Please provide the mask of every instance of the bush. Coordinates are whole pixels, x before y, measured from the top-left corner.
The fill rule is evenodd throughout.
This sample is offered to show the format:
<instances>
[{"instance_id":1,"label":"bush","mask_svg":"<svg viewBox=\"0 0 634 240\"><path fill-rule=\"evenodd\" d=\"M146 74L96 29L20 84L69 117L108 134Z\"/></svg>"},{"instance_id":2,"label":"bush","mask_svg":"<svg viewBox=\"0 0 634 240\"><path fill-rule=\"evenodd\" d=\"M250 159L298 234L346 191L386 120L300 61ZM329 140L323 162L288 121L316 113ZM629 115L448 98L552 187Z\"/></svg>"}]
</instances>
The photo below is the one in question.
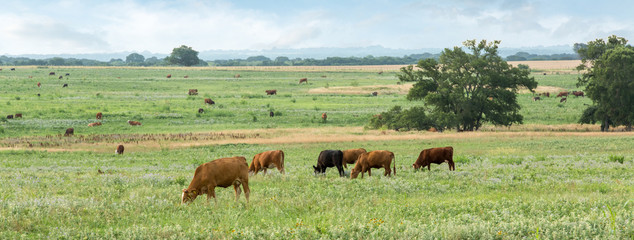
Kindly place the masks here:
<instances>
[{"instance_id":1,"label":"bush","mask_svg":"<svg viewBox=\"0 0 634 240\"><path fill-rule=\"evenodd\" d=\"M608 157L610 162L617 162L623 164L624 162L624 156L609 155L611 156Z\"/></svg>"},{"instance_id":2,"label":"bush","mask_svg":"<svg viewBox=\"0 0 634 240\"><path fill-rule=\"evenodd\" d=\"M370 120L368 126L369 128L378 129L385 126L389 129L398 130L396 131L403 130L407 131L412 129L421 130L426 130L435 125L432 119L426 116L424 108L420 107L414 107L410 109L403 111L400 106L396 106L388 111L373 116Z\"/></svg>"}]
</instances>

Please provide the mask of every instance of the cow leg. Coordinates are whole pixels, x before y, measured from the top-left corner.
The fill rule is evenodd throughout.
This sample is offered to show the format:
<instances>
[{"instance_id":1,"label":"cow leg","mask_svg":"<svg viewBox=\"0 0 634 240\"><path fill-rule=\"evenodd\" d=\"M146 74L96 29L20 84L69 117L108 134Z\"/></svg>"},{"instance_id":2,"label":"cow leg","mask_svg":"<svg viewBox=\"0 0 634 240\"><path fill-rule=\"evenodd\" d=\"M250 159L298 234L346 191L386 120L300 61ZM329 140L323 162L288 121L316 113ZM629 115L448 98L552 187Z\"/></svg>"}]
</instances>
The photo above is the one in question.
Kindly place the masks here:
<instances>
[{"instance_id":1,"label":"cow leg","mask_svg":"<svg viewBox=\"0 0 634 240\"><path fill-rule=\"evenodd\" d=\"M280 165L282 164L277 164L276 166L279 172L283 174L284 174L284 170L282 166Z\"/></svg>"},{"instance_id":2,"label":"cow leg","mask_svg":"<svg viewBox=\"0 0 634 240\"><path fill-rule=\"evenodd\" d=\"M240 194L241 194L241 187L240 189L241 182L239 180L235 180L233 184L235 192L236 200L236 202L238 202Z\"/></svg>"},{"instance_id":3,"label":"cow leg","mask_svg":"<svg viewBox=\"0 0 634 240\"><path fill-rule=\"evenodd\" d=\"M340 177L344 177L344 173L343 166L339 165L338 164L337 168L339 172L340 176Z\"/></svg>"},{"instance_id":4,"label":"cow leg","mask_svg":"<svg viewBox=\"0 0 634 240\"><path fill-rule=\"evenodd\" d=\"M368 168L367 171L370 178L371 176L371 168Z\"/></svg>"},{"instance_id":5,"label":"cow leg","mask_svg":"<svg viewBox=\"0 0 634 240\"><path fill-rule=\"evenodd\" d=\"M214 202L217 203L217 201L215 193L215 187L213 186L208 186L207 197L207 201L209 204L209 199L213 197L214 198Z\"/></svg>"},{"instance_id":6,"label":"cow leg","mask_svg":"<svg viewBox=\"0 0 634 240\"><path fill-rule=\"evenodd\" d=\"M428 170L431 171L431 162L428 166Z\"/></svg>"},{"instance_id":7,"label":"cow leg","mask_svg":"<svg viewBox=\"0 0 634 240\"><path fill-rule=\"evenodd\" d=\"M267 171L267 167L264 167L263 170L263 175L266 175Z\"/></svg>"},{"instance_id":8,"label":"cow leg","mask_svg":"<svg viewBox=\"0 0 634 240\"><path fill-rule=\"evenodd\" d=\"M389 176L387 175L391 176L391 171L389 165L388 165L384 167L386 168L385 169L384 176Z\"/></svg>"},{"instance_id":9,"label":"cow leg","mask_svg":"<svg viewBox=\"0 0 634 240\"><path fill-rule=\"evenodd\" d=\"M455 163L453 161L449 161L450 167L450 171L455 171Z\"/></svg>"},{"instance_id":10,"label":"cow leg","mask_svg":"<svg viewBox=\"0 0 634 240\"><path fill-rule=\"evenodd\" d=\"M249 190L248 183L248 179L243 179L242 184L241 184L244 190L245 196L247 203L249 202L250 188Z\"/></svg>"}]
</instances>

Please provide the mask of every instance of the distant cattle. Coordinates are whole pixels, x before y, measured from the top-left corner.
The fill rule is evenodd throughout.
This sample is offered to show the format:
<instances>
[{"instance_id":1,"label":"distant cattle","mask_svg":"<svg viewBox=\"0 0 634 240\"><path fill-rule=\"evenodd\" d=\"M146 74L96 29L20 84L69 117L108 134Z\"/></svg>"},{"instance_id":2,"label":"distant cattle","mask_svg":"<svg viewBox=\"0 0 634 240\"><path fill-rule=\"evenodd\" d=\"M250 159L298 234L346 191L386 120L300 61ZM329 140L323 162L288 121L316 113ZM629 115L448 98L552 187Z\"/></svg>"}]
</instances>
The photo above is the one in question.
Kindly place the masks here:
<instances>
[{"instance_id":1,"label":"distant cattle","mask_svg":"<svg viewBox=\"0 0 634 240\"><path fill-rule=\"evenodd\" d=\"M198 90L196 89L189 89L188 94L189 95L198 95Z\"/></svg>"},{"instance_id":2,"label":"distant cattle","mask_svg":"<svg viewBox=\"0 0 634 240\"><path fill-rule=\"evenodd\" d=\"M14 117L14 115L7 115L7 119L13 119Z\"/></svg>"},{"instance_id":3,"label":"distant cattle","mask_svg":"<svg viewBox=\"0 0 634 240\"><path fill-rule=\"evenodd\" d=\"M73 128L69 128L67 129L66 130L64 136L69 136L74 135L74 130Z\"/></svg>"},{"instance_id":4,"label":"distant cattle","mask_svg":"<svg viewBox=\"0 0 634 240\"><path fill-rule=\"evenodd\" d=\"M185 75L184 78L188 78L188 75Z\"/></svg>"},{"instance_id":5,"label":"distant cattle","mask_svg":"<svg viewBox=\"0 0 634 240\"><path fill-rule=\"evenodd\" d=\"M378 94L378 92L372 92L372 96L377 96Z\"/></svg>"},{"instance_id":6,"label":"distant cattle","mask_svg":"<svg viewBox=\"0 0 634 240\"><path fill-rule=\"evenodd\" d=\"M426 131L431 132L438 132L438 130L436 128L432 127L431 127Z\"/></svg>"},{"instance_id":7,"label":"distant cattle","mask_svg":"<svg viewBox=\"0 0 634 240\"><path fill-rule=\"evenodd\" d=\"M455 165L453 159L453 147L442 147L440 148L435 148L425 149L420 152L419 156L414 164L412 165L415 170L418 170L419 168L427 166L430 171L430 167L431 163L440 164L446 162L448 163L450 171L455 171Z\"/></svg>"},{"instance_id":8,"label":"distant cattle","mask_svg":"<svg viewBox=\"0 0 634 240\"><path fill-rule=\"evenodd\" d=\"M215 187L221 187L226 188L233 185L235 191L236 201L238 201L241 192L240 185L243 187L247 203L249 200L250 190L248 186L248 166L245 158L241 156L236 157L217 159L207 163L205 163L196 168L193 179L187 188L182 190L182 204L194 201L198 195L207 194L207 201L213 197L216 203Z\"/></svg>"},{"instance_id":9,"label":"distant cattle","mask_svg":"<svg viewBox=\"0 0 634 240\"><path fill-rule=\"evenodd\" d=\"M567 102L567 98L563 97L560 99L560 103L565 102Z\"/></svg>"},{"instance_id":10,"label":"distant cattle","mask_svg":"<svg viewBox=\"0 0 634 240\"><path fill-rule=\"evenodd\" d=\"M210 104L211 105L215 104L215 102L209 98L205 98L204 100L205 104Z\"/></svg>"},{"instance_id":11,"label":"distant cattle","mask_svg":"<svg viewBox=\"0 0 634 240\"><path fill-rule=\"evenodd\" d=\"M11 71L15 71L17 69L13 68L10 68Z\"/></svg>"},{"instance_id":12,"label":"distant cattle","mask_svg":"<svg viewBox=\"0 0 634 240\"><path fill-rule=\"evenodd\" d=\"M20 113L16 113L15 116L15 118L22 118L22 114Z\"/></svg>"},{"instance_id":13,"label":"distant cattle","mask_svg":"<svg viewBox=\"0 0 634 240\"><path fill-rule=\"evenodd\" d=\"M56 75L55 72L49 72L49 76L54 75Z\"/></svg>"},{"instance_id":14,"label":"distant cattle","mask_svg":"<svg viewBox=\"0 0 634 240\"><path fill-rule=\"evenodd\" d=\"M122 145L118 145L116 150L115 151L116 154L123 154L124 150L124 146Z\"/></svg>"},{"instance_id":15,"label":"distant cattle","mask_svg":"<svg viewBox=\"0 0 634 240\"><path fill-rule=\"evenodd\" d=\"M199 108L198 111L198 113L202 114L203 112L204 114L204 109L203 108Z\"/></svg>"},{"instance_id":16,"label":"distant cattle","mask_svg":"<svg viewBox=\"0 0 634 240\"><path fill-rule=\"evenodd\" d=\"M569 94L569 92L565 91L564 92L560 92L556 97L562 97L570 95Z\"/></svg>"},{"instance_id":17,"label":"distant cattle","mask_svg":"<svg viewBox=\"0 0 634 240\"><path fill-rule=\"evenodd\" d=\"M276 91L277 92L274 88L273 90L266 90L264 91L268 94L266 95L276 95Z\"/></svg>"},{"instance_id":18,"label":"distant cattle","mask_svg":"<svg viewBox=\"0 0 634 240\"><path fill-rule=\"evenodd\" d=\"M576 97L580 97L578 96L584 97L584 92L582 91L573 91L572 94Z\"/></svg>"},{"instance_id":19,"label":"distant cattle","mask_svg":"<svg viewBox=\"0 0 634 240\"><path fill-rule=\"evenodd\" d=\"M324 78L328 77L325 75L320 76L323 78Z\"/></svg>"},{"instance_id":20,"label":"distant cattle","mask_svg":"<svg viewBox=\"0 0 634 240\"><path fill-rule=\"evenodd\" d=\"M351 171L350 175L351 179L357 178L359 173L361 173L363 178L364 173L367 171L370 177L371 175L371 168L385 168L384 176L391 176L392 171L390 168L394 159L394 155L392 152L383 150L377 150L361 154L358 159L355 166ZM396 172L396 164L394 160L393 172L395 176Z\"/></svg>"},{"instance_id":21,"label":"distant cattle","mask_svg":"<svg viewBox=\"0 0 634 240\"><path fill-rule=\"evenodd\" d=\"M128 120L127 123L128 121L129 125L135 126L139 125L138 126L142 125L140 122L136 121L132 121Z\"/></svg>"},{"instance_id":22,"label":"distant cattle","mask_svg":"<svg viewBox=\"0 0 634 240\"><path fill-rule=\"evenodd\" d=\"M343 152L339 150L325 150L320 152L318 159L317 166L313 166L315 174L324 173L328 167L337 167L340 177L344 177L343 162Z\"/></svg>"},{"instance_id":23,"label":"distant cattle","mask_svg":"<svg viewBox=\"0 0 634 240\"><path fill-rule=\"evenodd\" d=\"M32 79L34 77L32 76L28 76L29 79Z\"/></svg>"},{"instance_id":24,"label":"distant cattle","mask_svg":"<svg viewBox=\"0 0 634 240\"><path fill-rule=\"evenodd\" d=\"M299 84L303 83L307 83L307 78L302 78L299 80Z\"/></svg>"},{"instance_id":25,"label":"distant cattle","mask_svg":"<svg viewBox=\"0 0 634 240\"><path fill-rule=\"evenodd\" d=\"M356 149L352 149L344 150L343 153L343 158L342 163L344 168L347 168L347 164L354 164L357 160L360 155L366 152L366 149L362 148L358 148Z\"/></svg>"},{"instance_id":26,"label":"distant cattle","mask_svg":"<svg viewBox=\"0 0 634 240\"><path fill-rule=\"evenodd\" d=\"M68 85L69 84L65 83L63 84L63 88L66 87L68 87Z\"/></svg>"},{"instance_id":27,"label":"distant cattle","mask_svg":"<svg viewBox=\"0 0 634 240\"><path fill-rule=\"evenodd\" d=\"M284 166L284 152L280 150L275 150L271 151L268 151L256 154L253 159L249 168L249 173L255 175L262 169L265 176L266 175L267 169L275 167L283 174L285 173Z\"/></svg>"},{"instance_id":28,"label":"distant cattle","mask_svg":"<svg viewBox=\"0 0 634 240\"><path fill-rule=\"evenodd\" d=\"M269 115L270 117L274 117L274 112L272 111L270 111Z\"/></svg>"},{"instance_id":29,"label":"distant cattle","mask_svg":"<svg viewBox=\"0 0 634 240\"><path fill-rule=\"evenodd\" d=\"M63 79L63 76L60 75L58 78L59 79Z\"/></svg>"},{"instance_id":30,"label":"distant cattle","mask_svg":"<svg viewBox=\"0 0 634 240\"><path fill-rule=\"evenodd\" d=\"M322 113L322 116L321 117L324 122L327 121L327 114L326 113Z\"/></svg>"},{"instance_id":31,"label":"distant cattle","mask_svg":"<svg viewBox=\"0 0 634 240\"><path fill-rule=\"evenodd\" d=\"M548 92L542 92L544 93L540 93L539 96L543 96L550 97L550 93Z\"/></svg>"},{"instance_id":32,"label":"distant cattle","mask_svg":"<svg viewBox=\"0 0 634 240\"><path fill-rule=\"evenodd\" d=\"M99 112L96 114L96 119L99 120L101 120L103 115L101 114L103 113Z\"/></svg>"},{"instance_id":33,"label":"distant cattle","mask_svg":"<svg viewBox=\"0 0 634 240\"><path fill-rule=\"evenodd\" d=\"M41 96L39 92L37 95L39 98Z\"/></svg>"},{"instance_id":34,"label":"distant cattle","mask_svg":"<svg viewBox=\"0 0 634 240\"><path fill-rule=\"evenodd\" d=\"M169 74L165 77L170 78L173 76L170 74Z\"/></svg>"},{"instance_id":35,"label":"distant cattle","mask_svg":"<svg viewBox=\"0 0 634 240\"><path fill-rule=\"evenodd\" d=\"M38 87L41 87L41 83L39 81L37 84Z\"/></svg>"},{"instance_id":36,"label":"distant cattle","mask_svg":"<svg viewBox=\"0 0 634 240\"><path fill-rule=\"evenodd\" d=\"M532 100L535 101L541 100L541 99L538 95L537 97L533 97Z\"/></svg>"},{"instance_id":37,"label":"distant cattle","mask_svg":"<svg viewBox=\"0 0 634 240\"><path fill-rule=\"evenodd\" d=\"M379 71L378 73L380 76L383 72L384 71Z\"/></svg>"},{"instance_id":38,"label":"distant cattle","mask_svg":"<svg viewBox=\"0 0 634 240\"><path fill-rule=\"evenodd\" d=\"M70 76L70 73L65 73L65 76Z\"/></svg>"},{"instance_id":39,"label":"distant cattle","mask_svg":"<svg viewBox=\"0 0 634 240\"><path fill-rule=\"evenodd\" d=\"M240 74L236 74L235 73L234 78L240 78L241 77Z\"/></svg>"},{"instance_id":40,"label":"distant cattle","mask_svg":"<svg viewBox=\"0 0 634 240\"><path fill-rule=\"evenodd\" d=\"M93 122L95 123L90 123L89 122L88 127L100 126L103 124L100 122Z\"/></svg>"}]
</instances>

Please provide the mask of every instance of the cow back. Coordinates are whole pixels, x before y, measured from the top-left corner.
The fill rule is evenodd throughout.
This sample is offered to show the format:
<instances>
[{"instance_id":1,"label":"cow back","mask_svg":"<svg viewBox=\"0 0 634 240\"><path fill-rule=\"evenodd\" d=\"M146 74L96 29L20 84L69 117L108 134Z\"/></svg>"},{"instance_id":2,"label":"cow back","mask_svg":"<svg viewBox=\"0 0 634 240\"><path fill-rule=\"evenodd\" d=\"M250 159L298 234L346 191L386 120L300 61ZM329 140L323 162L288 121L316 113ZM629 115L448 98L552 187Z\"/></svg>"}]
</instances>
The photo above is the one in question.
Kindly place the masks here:
<instances>
[{"instance_id":1,"label":"cow back","mask_svg":"<svg viewBox=\"0 0 634 240\"><path fill-rule=\"evenodd\" d=\"M212 183L216 186L223 187L231 186L235 180L239 179L248 181L248 166L245 158L241 156L236 157L222 158L200 165L196 170L192 181L187 189L199 189Z\"/></svg>"},{"instance_id":2,"label":"cow back","mask_svg":"<svg viewBox=\"0 0 634 240\"><path fill-rule=\"evenodd\" d=\"M343 162L349 164L355 163L361 154L368 152L363 148L359 148L357 149L352 149L344 150L343 153Z\"/></svg>"}]
</instances>

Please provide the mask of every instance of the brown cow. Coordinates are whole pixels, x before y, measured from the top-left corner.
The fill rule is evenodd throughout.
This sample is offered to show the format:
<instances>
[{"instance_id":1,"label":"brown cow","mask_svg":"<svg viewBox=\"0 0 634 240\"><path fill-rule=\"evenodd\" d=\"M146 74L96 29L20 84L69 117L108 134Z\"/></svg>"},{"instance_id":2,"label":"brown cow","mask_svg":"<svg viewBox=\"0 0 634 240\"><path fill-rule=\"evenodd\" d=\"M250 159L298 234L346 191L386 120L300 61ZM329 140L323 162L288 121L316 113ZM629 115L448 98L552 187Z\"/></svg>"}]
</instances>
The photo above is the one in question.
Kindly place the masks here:
<instances>
[{"instance_id":1,"label":"brown cow","mask_svg":"<svg viewBox=\"0 0 634 240\"><path fill-rule=\"evenodd\" d=\"M284 166L284 152L280 150L274 150L272 151L268 151L256 154L253 158L251 165L249 167L249 174L256 175L262 169L265 176L266 175L267 169L275 167L283 174L285 173Z\"/></svg>"},{"instance_id":2,"label":"brown cow","mask_svg":"<svg viewBox=\"0 0 634 240\"><path fill-rule=\"evenodd\" d=\"M567 102L567 98L563 97L560 99L560 103L565 102Z\"/></svg>"},{"instance_id":3,"label":"brown cow","mask_svg":"<svg viewBox=\"0 0 634 240\"><path fill-rule=\"evenodd\" d=\"M185 75L184 78L188 78L188 75Z\"/></svg>"},{"instance_id":4,"label":"brown cow","mask_svg":"<svg viewBox=\"0 0 634 240\"><path fill-rule=\"evenodd\" d=\"M133 126L138 125L140 125L138 126L142 125L140 122L136 121L132 121L128 120L127 122L131 125Z\"/></svg>"},{"instance_id":5,"label":"brown cow","mask_svg":"<svg viewBox=\"0 0 634 240\"><path fill-rule=\"evenodd\" d=\"M12 119L15 117L12 115L7 115L7 119Z\"/></svg>"},{"instance_id":6,"label":"brown cow","mask_svg":"<svg viewBox=\"0 0 634 240\"><path fill-rule=\"evenodd\" d=\"M240 78L241 77L240 74L236 74L235 73L234 78Z\"/></svg>"},{"instance_id":7,"label":"brown cow","mask_svg":"<svg viewBox=\"0 0 634 240\"><path fill-rule=\"evenodd\" d=\"M359 149L352 149L344 150L343 153L343 159L342 164L343 162L343 167L347 169L347 164L354 164L357 160L360 155L367 152L366 149L362 148L357 148Z\"/></svg>"},{"instance_id":8,"label":"brown cow","mask_svg":"<svg viewBox=\"0 0 634 240\"><path fill-rule=\"evenodd\" d=\"M428 132L438 132L438 130L434 127L430 127L428 130Z\"/></svg>"},{"instance_id":9,"label":"brown cow","mask_svg":"<svg viewBox=\"0 0 634 240\"><path fill-rule=\"evenodd\" d=\"M322 113L322 116L321 117L323 121L327 121L327 114L326 113Z\"/></svg>"},{"instance_id":10,"label":"brown cow","mask_svg":"<svg viewBox=\"0 0 634 240\"><path fill-rule=\"evenodd\" d=\"M383 150L376 150L371 152L363 153L360 155L354 168L351 170L350 175L351 179L356 179L361 172L362 178L364 174L367 170L369 176L371 176L371 168L385 168L384 176L391 176L391 172L390 167L394 159L394 155L392 152ZM395 176L396 172L396 164L394 160L393 170Z\"/></svg>"},{"instance_id":11,"label":"brown cow","mask_svg":"<svg viewBox=\"0 0 634 240\"><path fill-rule=\"evenodd\" d=\"M170 78L173 76L170 74L169 74L165 77Z\"/></svg>"},{"instance_id":12,"label":"brown cow","mask_svg":"<svg viewBox=\"0 0 634 240\"><path fill-rule=\"evenodd\" d=\"M215 102L209 98L205 98L204 100L205 104L210 104L211 105L215 104Z\"/></svg>"},{"instance_id":13,"label":"brown cow","mask_svg":"<svg viewBox=\"0 0 634 240\"><path fill-rule=\"evenodd\" d=\"M538 95L537 97L533 97L532 100L535 101L541 100L541 99Z\"/></svg>"},{"instance_id":14,"label":"brown cow","mask_svg":"<svg viewBox=\"0 0 634 240\"><path fill-rule=\"evenodd\" d=\"M273 90L266 90L264 91L268 94L266 95L276 95L276 91L277 92L274 88Z\"/></svg>"},{"instance_id":15,"label":"brown cow","mask_svg":"<svg viewBox=\"0 0 634 240\"><path fill-rule=\"evenodd\" d=\"M22 114L20 113L16 113L15 116L15 118L22 118Z\"/></svg>"},{"instance_id":16,"label":"brown cow","mask_svg":"<svg viewBox=\"0 0 634 240\"><path fill-rule=\"evenodd\" d=\"M541 96L543 96L550 97L550 93L548 92L544 92L539 94Z\"/></svg>"},{"instance_id":17,"label":"brown cow","mask_svg":"<svg viewBox=\"0 0 634 240\"><path fill-rule=\"evenodd\" d=\"M37 84L38 87L41 87L41 83L39 81Z\"/></svg>"},{"instance_id":18,"label":"brown cow","mask_svg":"<svg viewBox=\"0 0 634 240\"><path fill-rule=\"evenodd\" d=\"M124 146L122 145L118 145L117 149L115 151L116 154L123 154L124 150Z\"/></svg>"},{"instance_id":19,"label":"brown cow","mask_svg":"<svg viewBox=\"0 0 634 240\"><path fill-rule=\"evenodd\" d=\"M56 75L55 72L49 72L49 76L54 75Z\"/></svg>"},{"instance_id":20,"label":"brown cow","mask_svg":"<svg viewBox=\"0 0 634 240\"><path fill-rule=\"evenodd\" d=\"M96 115L96 119L99 120L103 119L102 118L102 113L100 112L99 111Z\"/></svg>"},{"instance_id":21,"label":"brown cow","mask_svg":"<svg viewBox=\"0 0 634 240\"><path fill-rule=\"evenodd\" d=\"M74 129L72 128L68 128L65 133L64 136L69 136L74 135Z\"/></svg>"},{"instance_id":22,"label":"brown cow","mask_svg":"<svg viewBox=\"0 0 634 240\"><path fill-rule=\"evenodd\" d=\"M196 89L189 89L188 95L198 95L198 90Z\"/></svg>"},{"instance_id":23,"label":"brown cow","mask_svg":"<svg viewBox=\"0 0 634 240\"><path fill-rule=\"evenodd\" d=\"M198 113L202 114L203 112L204 114L204 109L200 108L198 109Z\"/></svg>"},{"instance_id":24,"label":"brown cow","mask_svg":"<svg viewBox=\"0 0 634 240\"><path fill-rule=\"evenodd\" d=\"M569 92L565 91L564 92L560 92L556 97L559 97L568 96Z\"/></svg>"},{"instance_id":25,"label":"brown cow","mask_svg":"<svg viewBox=\"0 0 634 240\"><path fill-rule=\"evenodd\" d=\"M434 148L426 149L422 150L416 162L412 165L415 170L417 170L421 167L427 166L429 171L430 169L431 163L440 164L446 162L448 163L450 171L455 171L455 165L453 159L453 148L449 146L449 147Z\"/></svg>"},{"instance_id":26,"label":"brown cow","mask_svg":"<svg viewBox=\"0 0 634 240\"><path fill-rule=\"evenodd\" d=\"M249 199L250 190L248 186L248 166L244 157L240 156L217 159L207 163L205 163L196 168L194 176L188 188L182 190L182 204L194 201L198 195L207 194L207 201L213 197L215 202L217 202L215 191L216 186L226 188L233 185L235 190L236 202L238 201L241 192L240 185L243 187L247 203L248 203Z\"/></svg>"},{"instance_id":27,"label":"brown cow","mask_svg":"<svg viewBox=\"0 0 634 240\"><path fill-rule=\"evenodd\" d=\"M378 92L372 92L372 96L377 96L378 94Z\"/></svg>"},{"instance_id":28,"label":"brown cow","mask_svg":"<svg viewBox=\"0 0 634 240\"><path fill-rule=\"evenodd\" d=\"M383 72L384 71L379 71L378 73L380 76Z\"/></svg>"},{"instance_id":29,"label":"brown cow","mask_svg":"<svg viewBox=\"0 0 634 240\"><path fill-rule=\"evenodd\" d=\"M299 80L299 84L303 83L307 83L307 78L302 78Z\"/></svg>"},{"instance_id":30,"label":"brown cow","mask_svg":"<svg viewBox=\"0 0 634 240\"><path fill-rule=\"evenodd\" d=\"M93 122L95 123L90 123L89 122L88 127L100 126L103 124L100 122Z\"/></svg>"},{"instance_id":31,"label":"brown cow","mask_svg":"<svg viewBox=\"0 0 634 240\"><path fill-rule=\"evenodd\" d=\"M578 96L584 97L584 92L582 91L573 91L572 94L576 97L580 97Z\"/></svg>"}]
</instances>

